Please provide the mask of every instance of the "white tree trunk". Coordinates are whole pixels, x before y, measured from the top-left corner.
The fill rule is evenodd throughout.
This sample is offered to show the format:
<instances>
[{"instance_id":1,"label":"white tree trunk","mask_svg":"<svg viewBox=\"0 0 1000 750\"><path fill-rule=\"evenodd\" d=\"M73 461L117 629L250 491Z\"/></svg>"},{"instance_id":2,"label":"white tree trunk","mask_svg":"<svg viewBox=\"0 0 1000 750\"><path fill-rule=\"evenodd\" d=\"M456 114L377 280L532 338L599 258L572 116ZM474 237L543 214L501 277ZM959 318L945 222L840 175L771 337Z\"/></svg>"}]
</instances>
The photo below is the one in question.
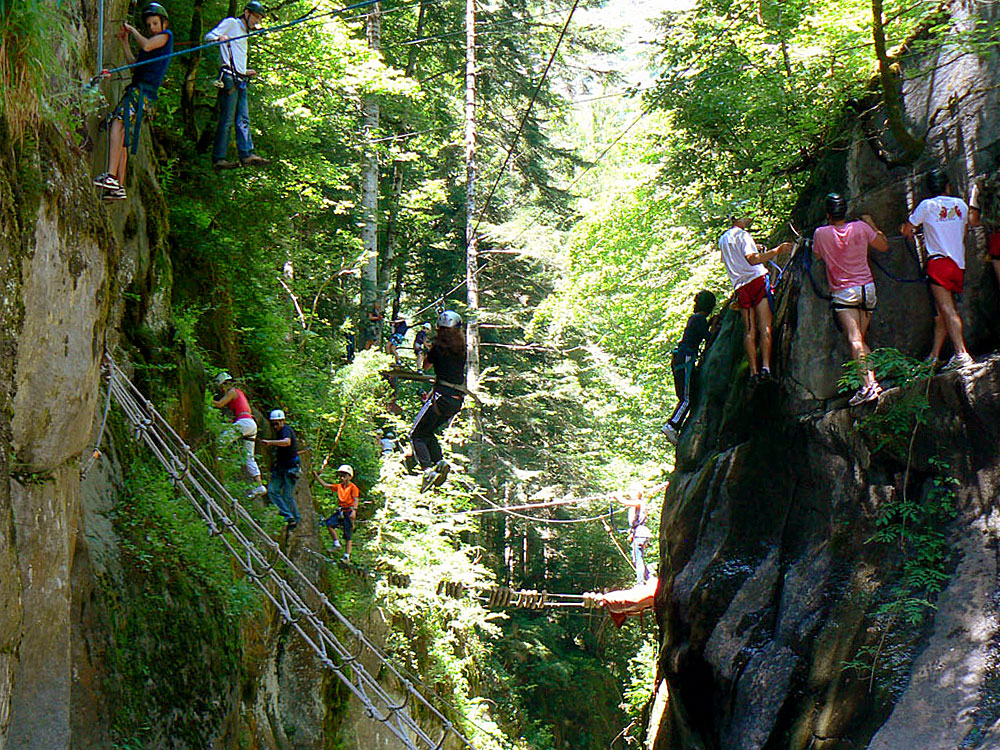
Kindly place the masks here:
<instances>
[{"instance_id":1,"label":"white tree trunk","mask_svg":"<svg viewBox=\"0 0 1000 750\"><path fill-rule=\"evenodd\" d=\"M375 145L369 142L376 137L379 124L379 102L373 94L365 95L362 102L364 151L361 199L363 220L362 235L364 255L361 278L361 306L362 325L366 333L363 346L367 347L372 340L377 344L380 340L381 326L376 329L369 323L368 315L376 309L378 293L378 208L379 174L378 154ZM369 49L380 50L381 32L381 4L375 4L365 20Z\"/></svg>"},{"instance_id":2,"label":"white tree trunk","mask_svg":"<svg viewBox=\"0 0 1000 750\"><path fill-rule=\"evenodd\" d=\"M467 386L474 391L478 389L480 370L480 339L478 317L479 308L478 259L478 240L475 229L477 219L476 188L476 103L475 0L466 0L466 81L465 104L465 142L467 198L466 214L467 272L466 280L468 317L467 326ZM477 472L481 462L482 430L480 407L472 401L473 434L470 455L470 471Z\"/></svg>"}]
</instances>

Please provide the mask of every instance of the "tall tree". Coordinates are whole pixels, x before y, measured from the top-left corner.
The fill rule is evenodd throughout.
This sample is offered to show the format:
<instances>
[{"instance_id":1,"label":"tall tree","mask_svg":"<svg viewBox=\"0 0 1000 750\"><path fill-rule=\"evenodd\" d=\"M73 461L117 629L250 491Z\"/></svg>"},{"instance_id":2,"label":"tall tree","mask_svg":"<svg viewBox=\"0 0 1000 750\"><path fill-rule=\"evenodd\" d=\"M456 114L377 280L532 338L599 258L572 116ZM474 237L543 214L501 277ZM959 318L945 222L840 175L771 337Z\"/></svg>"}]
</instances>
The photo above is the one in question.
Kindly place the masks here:
<instances>
[{"instance_id":1,"label":"tall tree","mask_svg":"<svg viewBox=\"0 0 1000 750\"><path fill-rule=\"evenodd\" d=\"M364 141L361 201L363 216L362 239L364 257L361 276L361 313L363 317L375 312L378 306L378 267L379 263L378 230L379 161L377 145L373 142L377 135L380 113L379 102L375 93L369 92L364 95L362 103L363 123L362 136ZM369 49L378 52L381 46L381 3L376 3L366 18L366 30ZM379 344L381 326L370 330L366 327L366 346L372 341Z\"/></svg>"},{"instance_id":2,"label":"tall tree","mask_svg":"<svg viewBox=\"0 0 1000 750\"><path fill-rule=\"evenodd\" d=\"M476 18L475 0L466 0L465 150L466 172L466 277L468 317L467 336L468 386L475 391L478 386L480 371L479 294L478 265L478 245L476 233L477 212L476 197L476 42L475 24ZM482 432L480 407L475 402L472 406L473 431L470 458L470 467L473 472L479 471Z\"/></svg>"}]
</instances>

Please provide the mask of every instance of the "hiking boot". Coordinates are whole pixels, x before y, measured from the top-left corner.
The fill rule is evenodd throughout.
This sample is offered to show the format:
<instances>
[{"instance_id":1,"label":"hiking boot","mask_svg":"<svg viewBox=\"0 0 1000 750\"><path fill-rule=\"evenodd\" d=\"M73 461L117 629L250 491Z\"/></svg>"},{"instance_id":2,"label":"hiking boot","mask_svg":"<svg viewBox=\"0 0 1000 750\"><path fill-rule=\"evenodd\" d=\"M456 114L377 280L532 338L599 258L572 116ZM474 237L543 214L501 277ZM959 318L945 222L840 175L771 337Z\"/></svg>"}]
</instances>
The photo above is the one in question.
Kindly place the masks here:
<instances>
[{"instance_id":1,"label":"hiking boot","mask_svg":"<svg viewBox=\"0 0 1000 750\"><path fill-rule=\"evenodd\" d=\"M420 489L420 493L424 493L433 486L438 476L438 472L436 467L432 467L427 469L423 472Z\"/></svg>"},{"instance_id":2,"label":"hiking boot","mask_svg":"<svg viewBox=\"0 0 1000 750\"><path fill-rule=\"evenodd\" d=\"M672 445L677 445L678 441L678 434L676 428L668 422L660 431L668 440Z\"/></svg>"},{"instance_id":3,"label":"hiking boot","mask_svg":"<svg viewBox=\"0 0 1000 750\"><path fill-rule=\"evenodd\" d=\"M115 201L127 199L127 194L124 188L120 187L116 187L114 188L105 188L105 191L101 198L106 201Z\"/></svg>"},{"instance_id":4,"label":"hiking boot","mask_svg":"<svg viewBox=\"0 0 1000 750\"><path fill-rule=\"evenodd\" d=\"M446 480L451 468L449 463L442 459L435 467L438 476L434 479L433 484L436 488L442 486Z\"/></svg>"},{"instance_id":5,"label":"hiking boot","mask_svg":"<svg viewBox=\"0 0 1000 750\"><path fill-rule=\"evenodd\" d=\"M114 176L107 172L106 172L93 179L93 185L107 189L115 189L121 187L119 182Z\"/></svg>"},{"instance_id":6,"label":"hiking boot","mask_svg":"<svg viewBox=\"0 0 1000 750\"><path fill-rule=\"evenodd\" d=\"M212 167L216 172L224 170L234 169L240 166L238 163L228 161L228 160L223 159L213 161Z\"/></svg>"},{"instance_id":7,"label":"hiking boot","mask_svg":"<svg viewBox=\"0 0 1000 750\"><path fill-rule=\"evenodd\" d=\"M259 156L255 154L251 154L248 156L240 159L241 166L248 167L262 167L270 164L271 160Z\"/></svg>"}]
</instances>

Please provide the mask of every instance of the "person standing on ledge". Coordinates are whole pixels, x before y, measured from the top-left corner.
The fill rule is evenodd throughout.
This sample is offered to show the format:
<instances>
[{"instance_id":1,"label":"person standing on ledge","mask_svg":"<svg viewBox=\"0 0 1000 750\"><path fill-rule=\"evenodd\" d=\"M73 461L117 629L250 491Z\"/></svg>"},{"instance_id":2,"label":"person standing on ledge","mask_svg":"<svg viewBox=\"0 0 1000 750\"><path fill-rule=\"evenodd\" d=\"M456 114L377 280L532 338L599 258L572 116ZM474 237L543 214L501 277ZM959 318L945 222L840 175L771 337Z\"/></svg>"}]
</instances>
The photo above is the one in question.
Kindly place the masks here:
<instances>
[{"instance_id":1,"label":"person standing on ledge","mask_svg":"<svg viewBox=\"0 0 1000 750\"><path fill-rule=\"evenodd\" d=\"M262 445L275 448L272 458L270 481L268 485L268 498L277 508L286 521L288 531L294 530L301 519L294 497L294 490L301 471L297 445L297 439L293 429L285 423L285 413L280 409L271 410L269 418L274 438L262 440Z\"/></svg>"},{"instance_id":2,"label":"person standing on ledge","mask_svg":"<svg viewBox=\"0 0 1000 750\"><path fill-rule=\"evenodd\" d=\"M259 25L265 13L264 7L259 0L249 0L239 18L227 17L204 36L205 42L223 42L219 45L222 67L219 80L221 87L219 98L219 116L213 148L213 168L217 170L233 168L239 166L265 166L271 162L253 153L254 148L250 128L248 94L249 80L257 75L256 71L247 67L248 43L248 34ZM236 138L239 163L226 161L230 132L235 120Z\"/></svg>"}]
</instances>

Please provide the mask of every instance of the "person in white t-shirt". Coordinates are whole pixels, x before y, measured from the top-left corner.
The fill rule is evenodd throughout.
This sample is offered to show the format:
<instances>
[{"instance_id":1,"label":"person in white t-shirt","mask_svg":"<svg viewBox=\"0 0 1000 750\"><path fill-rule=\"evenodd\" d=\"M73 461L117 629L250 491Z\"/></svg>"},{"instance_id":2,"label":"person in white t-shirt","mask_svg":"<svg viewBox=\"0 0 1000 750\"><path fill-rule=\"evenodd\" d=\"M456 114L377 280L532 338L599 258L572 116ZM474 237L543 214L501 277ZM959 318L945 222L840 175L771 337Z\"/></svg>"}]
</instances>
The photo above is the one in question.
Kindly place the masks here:
<instances>
[{"instance_id":1,"label":"person in white t-shirt","mask_svg":"<svg viewBox=\"0 0 1000 750\"><path fill-rule=\"evenodd\" d=\"M902 235L912 240L917 227L924 227L924 241L928 256L926 270L936 310L934 339L928 360L936 364L946 336L951 339L955 352L945 369L963 368L973 363L964 341L962 320L956 308L954 295L962 292L964 284L965 256L964 239L968 223L969 207L964 201L951 195L951 185L947 174L940 170L933 170L926 176L926 184L931 196L922 200L900 229Z\"/></svg>"},{"instance_id":2,"label":"person in white t-shirt","mask_svg":"<svg viewBox=\"0 0 1000 750\"><path fill-rule=\"evenodd\" d=\"M747 231L753 220L747 216L733 214L731 228L720 237L719 245L723 262L737 298L736 305L743 317L745 330L744 343L748 359L751 382L771 376L771 336L772 316L767 293L767 270L765 264L792 247L792 243L784 243L771 250L762 250ZM758 340L760 348L760 369L757 354Z\"/></svg>"}]
</instances>

